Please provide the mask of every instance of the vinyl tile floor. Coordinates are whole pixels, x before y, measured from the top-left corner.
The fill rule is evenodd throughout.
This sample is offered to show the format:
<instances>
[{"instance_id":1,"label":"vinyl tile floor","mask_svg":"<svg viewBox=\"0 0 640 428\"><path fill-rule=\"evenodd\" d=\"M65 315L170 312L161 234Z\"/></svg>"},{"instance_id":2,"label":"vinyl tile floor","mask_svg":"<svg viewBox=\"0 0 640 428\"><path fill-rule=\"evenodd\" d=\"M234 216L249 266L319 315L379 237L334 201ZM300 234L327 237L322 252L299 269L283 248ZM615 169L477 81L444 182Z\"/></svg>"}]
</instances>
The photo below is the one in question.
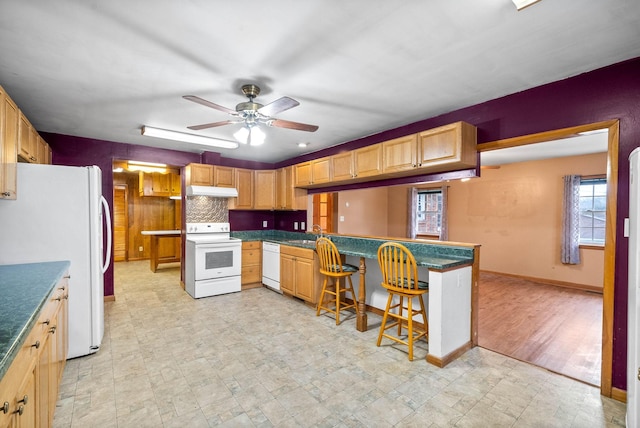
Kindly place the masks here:
<instances>
[{"instance_id":1,"label":"vinyl tile floor","mask_svg":"<svg viewBox=\"0 0 640 428\"><path fill-rule=\"evenodd\" d=\"M385 342L376 348L380 316L368 313L369 331L362 333L355 330L355 316L349 316L338 327L330 315L315 316L315 311L307 305L264 288L194 300L179 286L179 268L169 267L152 274L147 261L117 263L115 267L116 301L105 303L105 333L101 349L97 353L67 361L54 418L55 427L309 427L624 427L626 404L601 396L596 388L478 347L441 369L426 363L427 343L416 345L414 362L409 362L405 348Z\"/></svg>"}]
</instances>

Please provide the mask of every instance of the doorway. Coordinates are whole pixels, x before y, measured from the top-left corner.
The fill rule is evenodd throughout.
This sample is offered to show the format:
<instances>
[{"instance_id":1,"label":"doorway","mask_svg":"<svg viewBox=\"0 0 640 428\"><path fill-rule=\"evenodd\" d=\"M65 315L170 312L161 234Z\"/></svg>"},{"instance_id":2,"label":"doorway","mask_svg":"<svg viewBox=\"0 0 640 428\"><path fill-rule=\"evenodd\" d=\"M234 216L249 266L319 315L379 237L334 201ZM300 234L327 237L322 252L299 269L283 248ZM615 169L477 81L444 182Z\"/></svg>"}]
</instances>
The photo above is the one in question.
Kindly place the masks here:
<instances>
[{"instance_id":1,"label":"doorway","mask_svg":"<svg viewBox=\"0 0 640 428\"><path fill-rule=\"evenodd\" d=\"M607 184L606 223L604 253L604 267L602 301L602 345L600 390L602 395L619 399L624 399L624 391L612 391L613 332L613 306L616 250L615 245L618 184L617 176L618 172L619 121L613 120L540 133L482 144L478 148L480 152L491 151L510 147L523 146L571 137L586 132L591 132L599 130L607 130Z\"/></svg>"}]
</instances>

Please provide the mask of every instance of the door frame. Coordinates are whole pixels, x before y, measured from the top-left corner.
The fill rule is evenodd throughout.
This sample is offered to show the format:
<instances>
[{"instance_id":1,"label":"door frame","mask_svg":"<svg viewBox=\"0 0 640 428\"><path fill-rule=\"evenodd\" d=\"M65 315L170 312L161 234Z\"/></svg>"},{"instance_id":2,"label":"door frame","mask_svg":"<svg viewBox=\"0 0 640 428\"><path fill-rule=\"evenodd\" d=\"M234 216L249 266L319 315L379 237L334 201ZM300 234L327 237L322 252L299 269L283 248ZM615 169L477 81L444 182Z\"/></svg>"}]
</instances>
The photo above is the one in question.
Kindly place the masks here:
<instances>
[{"instance_id":1,"label":"door frame","mask_svg":"<svg viewBox=\"0 0 640 428\"><path fill-rule=\"evenodd\" d=\"M128 191L128 184L115 184L114 187L113 203L114 205L114 228L115 226L115 203L116 197L115 195L116 189L120 190L124 190L124 202L125 206L124 215L124 221L126 226L125 231L125 250L124 261L129 261L129 224ZM113 244L115 248L115 240ZM114 262L115 260L115 254L114 256Z\"/></svg>"},{"instance_id":2,"label":"door frame","mask_svg":"<svg viewBox=\"0 0 640 428\"><path fill-rule=\"evenodd\" d=\"M626 391L612 390L613 335L614 295L616 251L616 233L618 186L619 120L612 120L565 128L484 143L476 145L478 152L488 151L539 143L554 140L575 136L579 133L604 129L608 130L607 169L607 197L604 257L603 299L601 378L600 391L602 395L622 401L626 401Z\"/></svg>"}]
</instances>

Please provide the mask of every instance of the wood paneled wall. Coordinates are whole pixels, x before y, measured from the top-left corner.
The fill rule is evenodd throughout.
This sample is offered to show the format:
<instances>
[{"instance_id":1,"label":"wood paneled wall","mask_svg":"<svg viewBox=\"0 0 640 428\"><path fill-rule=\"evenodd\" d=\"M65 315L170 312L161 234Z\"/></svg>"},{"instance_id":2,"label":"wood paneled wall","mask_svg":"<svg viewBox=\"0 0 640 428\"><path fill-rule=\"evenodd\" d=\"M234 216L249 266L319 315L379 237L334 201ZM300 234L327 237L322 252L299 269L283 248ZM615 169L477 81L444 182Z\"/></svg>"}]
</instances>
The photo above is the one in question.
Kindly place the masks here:
<instances>
[{"instance_id":1,"label":"wood paneled wall","mask_svg":"<svg viewBox=\"0 0 640 428\"><path fill-rule=\"evenodd\" d=\"M142 230L164 230L181 229L181 201L170 199L166 197L140 196L138 184L138 173L120 172L122 173L114 173L114 185L127 186L126 200L127 198L128 238L126 244L126 254L127 260L149 259L150 255L150 238L141 234ZM167 257L173 255L180 256L180 240L176 239L160 240L159 253L161 257ZM115 241L118 237L114 235L114 248L120 248L122 244ZM115 199L118 195L114 193L114 205L119 204ZM119 218L114 218L114 223L118 222ZM119 214L116 210L114 217ZM123 237L126 234L118 234ZM139 251L141 246L143 250Z\"/></svg>"}]
</instances>

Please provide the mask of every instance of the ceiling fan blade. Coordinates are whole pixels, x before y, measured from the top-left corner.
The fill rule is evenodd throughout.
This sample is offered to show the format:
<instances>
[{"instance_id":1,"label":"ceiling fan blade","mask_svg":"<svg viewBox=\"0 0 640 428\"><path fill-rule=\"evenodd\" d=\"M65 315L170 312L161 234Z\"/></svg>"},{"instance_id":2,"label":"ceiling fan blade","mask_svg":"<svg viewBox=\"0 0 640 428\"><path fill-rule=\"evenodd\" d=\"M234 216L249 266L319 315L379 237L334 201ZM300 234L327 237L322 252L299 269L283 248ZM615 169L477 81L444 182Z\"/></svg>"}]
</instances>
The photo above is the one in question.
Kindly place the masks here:
<instances>
[{"instance_id":1,"label":"ceiling fan blade","mask_svg":"<svg viewBox=\"0 0 640 428\"><path fill-rule=\"evenodd\" d=\"M299 102L289 97L285 96L274 101L258 109L258 112L264 116L271 117L279 113L299 105Z\"/></svg>"},{"instance_id":2,"label":"ceiling fan blade","mask_svg":"<svg viewBox=\"0 0 640 428\"><path fill-rule=\"evenodd\" d=\"M304 131L311 132L315 132L318 128L318 126L284 120L278 119L274 119L267 122L269 126L271 126Z\"/></svg>"},{"instance_id":3,"label":"ceiling fan blade","mask_svg":"<svg viewBox=\"0 0 640 428\"><path fill-rule=\"evenodd\" d=\"M230 124L238 123L240 121L230 120L225 120L227 121L222 121L204 124L201 125L189 126L186 128L193 130L200 130L205 129L222 126Z\"/></svg>"},{"instance_id":4,"label":"ceiling fan blade","mask_svg":"<svg viewBox=\"0 0 640 428\"><path fill-rule=\"evenodd\" d=\"M216 104L193 95L186 95L182 98L208 107L215 109L225 112L232 115L238 115L238 112L217 104Z\"/></svg>"}]
</instances>

